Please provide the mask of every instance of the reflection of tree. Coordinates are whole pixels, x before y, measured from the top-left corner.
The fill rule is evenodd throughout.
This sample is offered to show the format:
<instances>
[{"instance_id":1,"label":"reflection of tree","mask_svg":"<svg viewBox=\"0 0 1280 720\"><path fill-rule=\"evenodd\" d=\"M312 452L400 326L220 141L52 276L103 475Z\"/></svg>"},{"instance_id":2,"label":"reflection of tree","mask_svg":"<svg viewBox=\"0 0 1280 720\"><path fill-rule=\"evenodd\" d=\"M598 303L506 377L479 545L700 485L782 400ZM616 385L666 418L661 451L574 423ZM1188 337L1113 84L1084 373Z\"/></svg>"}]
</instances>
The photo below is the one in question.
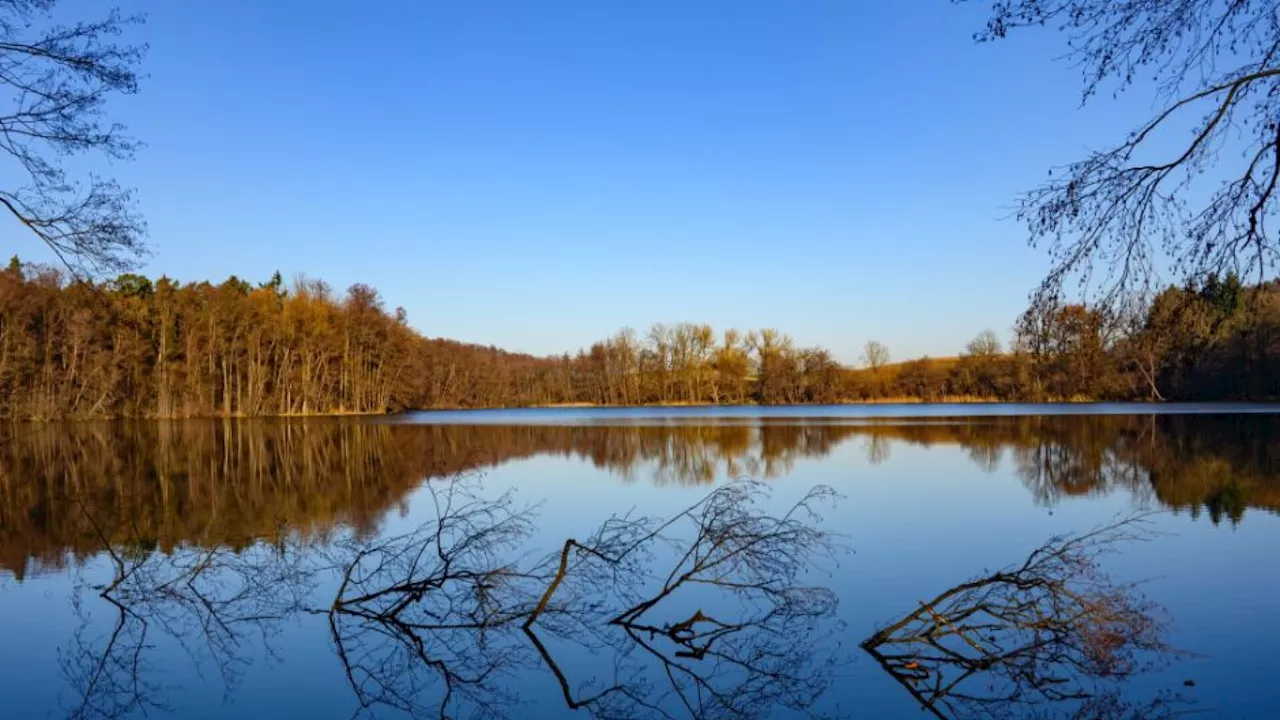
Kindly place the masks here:
<instances>
[{"instance_id":1,"label":"reflection of tree","mask_svg":"<svg viewBox=\"0 0 1280 720\"><path fill-rule=\"evenodd\" d=\"M1114 583L1102 572L1098 560L1121 544L1151 537L1141 516L1128 518L1084 535L1051 538L1020 565L952 587L866 639L861 646L927 710L938 718L1043 717L1101 718L1155 718L1172 716L1174 697L1162 696L1148 703L1133 704L1120 693L1127 679L1152 668L1169 656L1160 608L1142 598L1134 586Z\"/></svg>"},{"instance_id":2,"label":"reflection of tree","mask_svg":"<svg viewBox=\"0 0 1280 720\"><path fill-rule=\"evenodd\" d=\"M987 472L995 472L999 467L1003 457L1002 448L998 445L975 444L968 447L968 452L970 460L981 469Z\"/></svg>"},{"instance_id":3,"label":"reflection of tree","mask_svg":"<svg viewBox=\"0 0 1280 720\"><path fill-rule=\"evenodd\" d=\"M870 435L867 440L867 451L866 449L867 461L872 465L878 465L889 459L892 451L890 442L884 435Z\"/></svg>"},{"instance_id":4,"label":"reflection of tree","mask_svg":"<svg viewBox=\"0 0 1280 720\"><path fill-rule=\"evenodd\" d=\"M317 536L337 525L351 525L366 530L418 483L432 464L424 449L404 445L393 430L376 425L310 420L303 422L205 421L71 424L0 443L0 563L21 574L30 557L38 565L60 566L68 555L86 557L104 550L103 542L75 503L93 508L95 515L129 520L106 528L110 542L131 542L138 536L167 553L193 541L239 547L274 538L281 526L308 536Z\"/></svg>"},{"instance_id":5,"label":"reflection of tree","mask_svg":"<svg viewBox=\"0 0 1280 720\"><path fill-rule=\"evenodd\" d=\"M1187 509L1194 515L1206 510L1215 524L1226 517L1237 523L1248 506L1280 511L1280 474L1269 459L1280 450L1280 421L1271 416L1165 416L1085 418L1069 423L1040 418L1031 442L1014 446L1018 472L1037 501L1050 506L1066 496L1107 494L1122 489L1142 504Z\"/></svg>"},{"instance_id":6,"label":"reflection of tree","mask_svg":"<svg viewBox=\"0 0 1280 720\"><path fill-rule=\"evenodd\" d=\"M575 457L627 479L699 485L730 477L780 478L790 473L799 459L823 457L843 442L866 441L870 462L885 462L893 445L959 445L984 469L1007 457L1038 503L1052 505L1067 497L1125 491L1142 501L1238 521L1249 507L1280 510L1280 472L1271 460L1280 450L1280 419L1274 416L1168 416L1058 416L881 421L851 424L816 421L752 423L717 421L696 425L553 426L461 426L378 424L338 420L83 424L18 435L0 444L0 565L21 578L31 568L62 565L68 556L88 556L101 551L103 543L68 497L125 518L160 549L170 551L192 540L240 547L273 537L282 526L315 538L340 525L365 530L427 477L447 477L542 453Z\"/></svg>"},{"instance_id":7,"label":"reflection of tree","mask_svg":"<svg viewBox=\"0 0 1280 720\"><path fill-rule=\"evenodd\" d=\"M758 508L765 489L757 483L734 483L715 491L693 507L663 522L631 517L612 517L587 539L567 541L562 552L524 564L511 557L531 531L528 513L513 508L508 498L484 502L466 485L436 492L437 517L414 533L387 541L346 546L352 560L343 571L341 588L329 614L334 642L350 683L364 708L393 707L419 716L434 707L441 717L503 715L516 699L507 689L515 672L540 674L558 686L567 705L599 717L765 717L778 707L808 709L827 686L837 646L823 642L834 628L835 597L829 590L802 586L798 581L818 557L833 550L830 537L816 528L814 511L831 493L819 488L776 519ZM567 653L608 654L612 679L595 688L595 679L571 680L561 659ZM702 611L702 602L714 603L715 612Z\"/></svg>"}]
</instances>

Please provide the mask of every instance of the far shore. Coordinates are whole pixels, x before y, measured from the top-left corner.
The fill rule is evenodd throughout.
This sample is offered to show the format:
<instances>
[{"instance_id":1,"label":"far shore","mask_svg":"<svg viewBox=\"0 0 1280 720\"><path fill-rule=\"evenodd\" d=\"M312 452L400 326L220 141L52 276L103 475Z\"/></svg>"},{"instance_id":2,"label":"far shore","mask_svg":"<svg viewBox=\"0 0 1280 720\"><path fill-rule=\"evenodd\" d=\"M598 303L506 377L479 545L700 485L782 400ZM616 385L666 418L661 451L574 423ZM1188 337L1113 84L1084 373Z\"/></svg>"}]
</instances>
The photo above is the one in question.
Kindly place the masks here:
<instances>
[{"instance_id":1,"label":"far shore","mask_svg":"<svg viewBox=\"0 0 1280 720\"><path fill-rule=\"evenodd\" d=\"M886 405L940 405L963 404L1080 404L1122 402L1126 404L1167 404L1153 401L1110 401L1081 398L1038 401L1013 401L971 396L955 396L932 400L928 400L915 397L894 397L860 400L842 400L829 403L796 403L764 404L756 402L734 403L710 403L676 402L648 403L625 405L590 403L559 403L524 406L519 407L538 409L590 408L662 408L767 407L812 407L835 406ZM446 408L422 408L423 411L441 410ZM476 409L482 408L447 408L453 410ZM515 407L483 409L520 409Z\"/></svg>"},{"instance_id":2,"label":"far shore","mask_svg":"<svg viewBox=\"0 0 1280 720\"><path fill-rule=\"evenodd\" d=\"M934 400L908 397L822 403L766 404L754 402L736 404L672 402L629 405L610 405L590 403L563 403L519 406L410 408L396 411L367 413L345 412L248 415L238 414L226 415L124 416L37 418L9 421L15 425L67 422L86 422L132 420L157 421L206 420L287 420L400 417L410 413L511 411L516 410L627 410L665 408L679 409L754 408L765 410L772 408L873 407L896 405L923 407L954 405L1056 406L1077 407L1088 405L1123 406L1140 406L1170 410L1182 406L1238 408L1253 406L1280 406L1276 401L1170 401L1130 400L1116 401L1079 398L1036 401L1024 400L1012 401L960 396Z\"/></svg>"}]
</instances>

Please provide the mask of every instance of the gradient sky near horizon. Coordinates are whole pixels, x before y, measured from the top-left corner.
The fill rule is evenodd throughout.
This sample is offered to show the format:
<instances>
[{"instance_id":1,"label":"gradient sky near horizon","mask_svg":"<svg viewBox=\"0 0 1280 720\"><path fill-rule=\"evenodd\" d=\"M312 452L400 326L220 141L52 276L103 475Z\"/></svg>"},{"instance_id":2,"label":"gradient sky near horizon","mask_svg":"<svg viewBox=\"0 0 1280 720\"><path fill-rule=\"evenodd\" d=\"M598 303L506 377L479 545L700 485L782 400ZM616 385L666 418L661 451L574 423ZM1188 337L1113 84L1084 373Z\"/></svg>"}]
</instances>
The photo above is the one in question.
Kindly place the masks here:
<instances>
[{"instance_id":1,"label":"gradient sky near horizon","mask_svg":"<svg viewBox=\"0 0 1280 720\"><path fill-rule=\"evenodd\" d=\"M1116 139L1152 110L1148 96L1101 96L1081 108L1079 72L1063 59L1062 35L1043 29L982 46L971 39L984 21L984 3L711 0L624 2L302 2L124 3L149 15L135 34L150 44L141 94L115 102L109 111L147 145L135 161L110 170L137 194L151 231L146 273L189 280L307 275L341 288L367 282L424 333L541 354L576 350L621 328L687 320L737 328L779 327L802 345L821 344L851 363L869 338L883 341L895 358L953 354L985 327L1005 338L1048 262L1007 214L1018 193L1044 179L1048 169ZM24 258L49 260L34 239L14 232L16 252ZM69 5L86 18L102 13L99 3L75 0Z\"/></svg>"}]
</instances>

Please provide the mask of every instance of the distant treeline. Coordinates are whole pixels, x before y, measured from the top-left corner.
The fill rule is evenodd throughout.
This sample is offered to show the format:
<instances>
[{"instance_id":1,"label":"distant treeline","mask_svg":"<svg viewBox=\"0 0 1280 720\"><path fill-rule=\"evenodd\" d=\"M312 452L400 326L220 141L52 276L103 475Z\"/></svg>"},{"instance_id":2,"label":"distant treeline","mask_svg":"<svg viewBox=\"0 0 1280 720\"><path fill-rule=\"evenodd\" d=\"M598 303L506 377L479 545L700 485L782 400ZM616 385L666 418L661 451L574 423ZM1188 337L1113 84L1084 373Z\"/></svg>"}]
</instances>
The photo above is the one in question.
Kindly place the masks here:
<instances>
[{"instance_id":1,"label":"distant treeline","mask_svg":"<svg viewBox=\"0 0 1280 720\"><path fill-rule=\"evenodd\" d=\"M642 335L628 328L573 355L538 357L423 336L409 326L403 309L388 311L375 289L357 283L340 296L322 282L301 280L288 289L278 275L257 286L233 277L218 285L123 275L109 282L69 281L57 271L13 261L0 275L0 417L15 419L301 415L390 412L407 408L528 406L578 403L624 405L667 403L773 404L956 399L1012 401L1156 399L1255 400L1280 398L1280 293L1273 284L1249 289L1233 277L1165 291L1130 318L1073 304L1039 308L1020 319L1013 347L1005 352L990 332L978 336L959 357L889 364L885 347L869 343L866 369L842 367L825 348L802 348L776 329L717 332L703 324L655 325Z\"/></svg>"}]
</instances>

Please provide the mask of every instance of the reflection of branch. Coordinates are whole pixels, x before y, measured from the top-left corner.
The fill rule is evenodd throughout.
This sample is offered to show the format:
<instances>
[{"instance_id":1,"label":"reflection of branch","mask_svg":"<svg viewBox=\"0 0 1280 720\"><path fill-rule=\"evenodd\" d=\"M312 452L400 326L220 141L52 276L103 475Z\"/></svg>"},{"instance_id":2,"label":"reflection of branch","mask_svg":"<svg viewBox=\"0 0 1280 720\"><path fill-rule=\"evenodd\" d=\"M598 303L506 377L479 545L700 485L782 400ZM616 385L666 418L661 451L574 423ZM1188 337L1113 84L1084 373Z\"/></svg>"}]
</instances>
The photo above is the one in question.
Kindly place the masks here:
<instances>
[{"instance_id":1,"label":"reflection of branch","mask_svg":"<svg viewBox=\"0 0 1280 720\"><path fill-rule=\"evenodd\" d=\"M100 718L105 720L127 716L135 711L149 708L164 709L163 704L158 700L159 688L147 682L144 676L145 664L142 656L146 643L148 627L146 621L109 597L102 596L114 607L118 614L112 630L100 650L85 635L89 625L78 600L73 603L77 613L82 615L81 623L73 635L71 648L59 653L61 670L78 695L77 702L66 712L69 720Z\"/></svg>"},{"instance_id":2,"label":"reflection of branch","mask_svg":"<svg viewBox=\"0 0 1280 720\"><path fill-rule=\"evenodd\" d=\"M479 631L460 629L427 630L411 627L392 618L374 619L356 617L338 611L329 616L330 635L347 681L362 711L372 712L380 707L395 709L416 717L433 714L431 708L441 717L502 715L497 711L502 705L514 703L515 695L506 689L504 680L510 666L515 665L507 643L497 634L476 635ZM460 712L458 707L466 707L468 712Z\"/></svg>"},{"instance_id":3,"label":"reflection of branch","mask_svg":"<svg viewBox=\"0 0 1280 720\"><path fill-rule=\"evenodd\" d=\"M552 670L570 707L586 707L599 716L751 717L771 714L778 706L807 711L826 687L830 669L814 634L834 613L835 597L828 589L797 586L801 575L812 568L815 560L834 551L832 536L816 528L816 506L834 497L830 488L815 488L779 518L760 512L755 506L767 493L758 483L738 482L723 487L651 531L622 532L625 522L600 535L610 541L601 544L569 542L560 550L556 573L523 627L546 665ZM631 600L615 615L596 612L585 618L572 612L550 628L559 638L580 643L591 634L624 655L637 648L655 664L669 689L664 691L634 682L620 683L575 701L568 680L534 630L538 619L566 580L572 581L570 556L583 561L577 571L590 589L596 572L616 583L620 576L635 588L657 582L643 598L630 588L614 589L616 597ZM736 598L739 608L731 621L715 618L698 608L691 613L672 612L687 596L711 591L718 607ZM652 563L641 563L618 575L633 554L657 541L671 549L674 562L665 576L653 574ZM637 665L624 674L633 678L644 677L645 669ZM619 543L617 538L639 536L639 542ZM681 538L681 527L690 528L692 539ZM672 618L664 622L647 619L650 614ZM621 634L607 633L610 626L623 630Z\"/></svg>"},{"instance_id":4,"label":"reflection of branch","mask_svg":"<svg viewBox=\"0 0 1280 720\"><path fill-rule=\"evenodd\" d=\"M268 639L278 620L301 611L326 617L331 642L362 714L390 708L415 716L502 717L519 714L515 678L554 682L566 705L597 718L765 718L784 710L812 716L842 657L832 591L807 584L811 573L840 550L834 536L820 529L818 509L835 495L818 487L779 514L767 512L768 486L748 481L726 484L666 521L618 515L543 558L521 555L535 528L532 511L515 506L510 495L485 500L473 481L427 483L435 517L407 535L370 539L353 532L321 553L306 553L296 544L254 545L239 553L215 548L152 553L135 527L130 544L105 540L123 533L94 516L114 576L93 590L118 614L113 632L100 645L77 634L62 668L79 695L73 718L116 718L158 706L159 688L148 679L148 640L158 632L175 640L197 659L212 659L230 689L245 669L244 642L253 635ZM1119 692L1124 680L1151 667L1168 652L1157 608L1138 597L1133 586L1112 584L1100 570L1099 559L1122 543L1152 536L1139 515L1081 536L1052 538L1018 566L951 588L867 639L862 647L929 712L939 718L1036 717L1161 718L1172 695L1148 706L1131 705ZM322 573L331 573L338 591L319 608L304 607L302 599Z\"/></svg>"},{"instance_id":5,"label":"reflection of branch","mask_svg":"<svg viewBox=\"0 0 1280 720\"><path fill-rule=\"evenodd\" d=\"M67 651L61 654L61 667L79 699L67 715L72 718L113 718L164 706L154 697L160 690L146 677L149 667L144 658L152 628L160 629L188 653L197 665L205 659L212 660L229 690L236 684L247 661L241 647L250 633L265 639L274 631L273 623L296 611L311 575L295 564L297 553L278 552L260 545L236 553L222 548L182 549L169 554L152 551L135 524L128 523L127 544L110 540L121 528L109 533L102 520L81 503L80 508L103 544L112 569L111 582L92 586L95 595L118 613L113 629L100 648L83 636L90 622L83 614L82 597L87 584L79 578L72 602L83 621Z\"/></svg>"},{"instance_id":6,"label":"reflection of branch","mask_svg":"<svg viewBox=\"0 0 1280 720\"><path fill-rule=\"evenodd\" d=\"M756 507L768 495L765 486L750 482L731 483L663 522L626 515L610 518L582 542L571 538L555 553L526 566L511 557L533 530L529 512L514 508L508 495L486 502L469 481L459 480L439 488L429 485L437 516L410 534L386 540L342 544L338 560L340 587L328 614L334 645L349 683L363 708L389 707L416 715L497 715L515 700L504 681L515 669L548 672L570 709L583 709L598 718L651 717L733 718L766 716L779 706L805 711L824 690L832 667L818 629L832 630L835 598L829 590L799 585L817 558L833 551L832 537L816 528L816 507L834 496L828 488L815 489L778 518ZM569 645L577 652L613 654L614 678L602 687L573 682L556 658ZM678 612L695 593L715 603L716 618L703 611Z\"/></svg>"},{"instance_id":7,"label":"reflection of branch","mask_svg":"<svg viewBox=\"0 0 1280 720\"><path fill-rule=\"evenodd\" d=\"M1161 609L1141 597L1132 585L1115 584L1100 570L1100 558L1122 543L1152 538L1143 516L1131 516L1083 535L1051 538L1018 566L953 587L866 639L861 646L928 711L939 718L1018 717L1031 711L1040 716L1107 718L1157 718L1171 713L1168 696L1141 707L1122 700L1118 691L1127 678L1152 668L1172 651L1164 641L1165 625L1156 617Z\"/></svg>"},{"instance_id":8,"label":"reflection of branch","mask_svg":"<svg viewBox=\"0 0 1280 720\"><path fill-rule=\"evenodd\" d=\"M508 556L532 531L530 512L514 508L509 494L491 502L481 498L473 481L462 477L447 483L430 483L426 486L434 501L435 518L408 534L372 542L353 539L337 544L335 565L341 569L341 583L328 613L331 636L346 677L362 709L384 706L421 716L433 704L441 717L457 715L457 705L467 703L474 714L493 714L499 700L512 700L499 681L505 669L514 663L511 634L500 631L522 614L519 583L527 578Z\"/></svg>"},{"instance_id":9,"label":"reflection of branch","mask_svg":"<svg viewBox=\"0 0 1280 720\"><path fill-rule=\"evenodd\" d=\"M438 490L435 483L428 486L435 505L436 519L408 534L378 541L373 547L349 542L344 549L355 554L346 566L333 610L370 619L395 620L417 629L477 628L509 621L509 609L499 605L511 581L522 576L513 563L501 555L529 535L531 528L529 512L513 510L509 494L494 501L481 500L464 480L454 480ZM447 600L447 608L434 607L436 602Z\"/></svg>"}]
</instances>

